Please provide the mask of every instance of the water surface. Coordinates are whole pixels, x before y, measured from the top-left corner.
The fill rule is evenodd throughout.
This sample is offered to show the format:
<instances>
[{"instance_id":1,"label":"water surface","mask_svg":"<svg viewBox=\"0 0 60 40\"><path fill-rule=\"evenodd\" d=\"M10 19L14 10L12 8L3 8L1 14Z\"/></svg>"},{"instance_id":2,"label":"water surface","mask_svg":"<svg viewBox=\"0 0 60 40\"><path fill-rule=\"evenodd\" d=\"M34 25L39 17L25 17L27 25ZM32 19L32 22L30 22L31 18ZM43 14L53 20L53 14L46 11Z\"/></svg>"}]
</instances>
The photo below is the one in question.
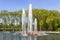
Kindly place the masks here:
<instances>
[{"instance_id":1,"label":"water surface","mask_svg":"<svg viewBox=\"0 0 60 40\"><path fill-rule=\"evenodd\" d=\"M18 35L20 34L15 35L14 33L6 33L0 32L0 40L60 40L60 34L49 34L46 36L23 36L25 37Z\"/></svg>"}]
</instances>

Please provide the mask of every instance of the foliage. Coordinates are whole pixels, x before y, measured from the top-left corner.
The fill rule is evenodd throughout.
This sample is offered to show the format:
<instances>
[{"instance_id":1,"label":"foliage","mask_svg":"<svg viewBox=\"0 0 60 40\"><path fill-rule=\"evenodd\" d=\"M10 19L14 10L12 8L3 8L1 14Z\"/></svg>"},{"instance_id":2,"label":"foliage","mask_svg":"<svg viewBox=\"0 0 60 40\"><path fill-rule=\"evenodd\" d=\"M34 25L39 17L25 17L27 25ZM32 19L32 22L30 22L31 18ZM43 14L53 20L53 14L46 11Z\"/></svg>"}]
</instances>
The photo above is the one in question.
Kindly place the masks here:
<instances>
[{"instance_id":1,"label":"foliage","mask_svg":"<svg viewBox=\"0 0 60 40\"><path fill-rule=\"evenodd\" d=\"M60 12L56 10L52 10L40 9L32 9L33 15L33 21L36 17L37 19L37 26L38 30L43 30L50 31L48 30L53 31L57 31L58 28L58 32L60 30L59 26L60 28ZM0 26L0 30L2 28L7 28L11 30L14 29L14 30L19 30L17 31L21 30L22 26L21 28L22 25L21 24L22 10L11 12L9 12L5 10L1 11L0 12L0 19L2 19L2 22ZM28 10L26 10L26 14L28 17ZM17 24L14 24L15 23ZM17 29L15 29L15 28L16 28Z\"/></svg>"},{"instance_id":2,"label":"foliage","mask_svg":"<svg viewBox=\"0 0 60 40\"><path fill-rule=\"evenodd\" d=\"M58 28L58 31L60 31L60 28Z\"/></svg>"}]
</instances>

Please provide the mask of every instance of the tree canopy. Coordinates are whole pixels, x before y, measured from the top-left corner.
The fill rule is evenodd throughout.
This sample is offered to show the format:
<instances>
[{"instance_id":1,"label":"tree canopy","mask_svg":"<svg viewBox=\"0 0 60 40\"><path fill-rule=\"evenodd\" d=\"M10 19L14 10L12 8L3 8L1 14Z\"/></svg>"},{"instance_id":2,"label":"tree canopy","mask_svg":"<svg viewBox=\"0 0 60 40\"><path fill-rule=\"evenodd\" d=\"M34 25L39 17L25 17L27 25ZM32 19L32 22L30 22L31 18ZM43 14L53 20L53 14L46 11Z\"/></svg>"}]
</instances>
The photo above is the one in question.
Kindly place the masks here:
<instances>
[{"instance_id":1,"label":"tree canopy","mask_svg":"<svg viewBox=\"0 0 60 40\"><path fill-rule=\"evenodd\" d=\"M50 31L58 31L60 27L60 12L56 10L52 10L40 9L32 9L33 19L37 18L37 24L38 32L39 30ZM0 19L2 19L2 23L0 23L0 29L4 28L2 29L7 28L10 30L14 29L15 31L16 29L13 28L17 28L17 30L22 30L21 29L21 20L22 14L22 10L11 12L6 11L8 10L2 10L4 11L0 11ZM26 14L28 17L28 10L26 10ZM13 24L16 23L15 25Z\"/></svg>"}]
</instances>

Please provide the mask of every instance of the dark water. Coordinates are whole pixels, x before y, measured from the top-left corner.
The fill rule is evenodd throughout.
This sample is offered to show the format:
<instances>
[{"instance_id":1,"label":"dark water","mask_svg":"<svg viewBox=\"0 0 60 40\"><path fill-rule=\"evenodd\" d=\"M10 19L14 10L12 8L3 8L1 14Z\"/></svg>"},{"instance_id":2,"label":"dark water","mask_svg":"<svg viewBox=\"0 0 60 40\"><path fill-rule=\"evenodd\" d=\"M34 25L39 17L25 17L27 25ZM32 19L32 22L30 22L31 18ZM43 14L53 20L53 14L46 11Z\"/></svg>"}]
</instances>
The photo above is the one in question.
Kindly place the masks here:
<instances>
[{"instance_id":1,"label":"dark water","mask_svg":"<svg viewBox=\"0 0 60 40\"><path fill-rule=\"evenodd\" d=\"M0 40L60 40L60 34L49 34L46 36L30 36L24 37L19 35L15 35L12 33L6 33L0 32Z\"/></svg>"}]
</instances>

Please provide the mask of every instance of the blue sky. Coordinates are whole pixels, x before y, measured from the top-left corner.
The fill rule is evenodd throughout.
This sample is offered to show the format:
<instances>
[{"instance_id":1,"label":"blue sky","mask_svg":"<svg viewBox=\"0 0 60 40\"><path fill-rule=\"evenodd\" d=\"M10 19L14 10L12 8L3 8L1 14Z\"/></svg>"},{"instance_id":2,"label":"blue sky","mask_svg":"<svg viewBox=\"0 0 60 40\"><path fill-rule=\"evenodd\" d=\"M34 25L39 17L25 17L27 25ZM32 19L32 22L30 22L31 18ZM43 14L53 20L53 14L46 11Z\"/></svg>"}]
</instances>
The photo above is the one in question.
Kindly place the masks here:
<instances>
[{"instance_id":1,"label":"blue sky","mask_svg":"<svg viewBox=\"0 0 60 40\"><path fill-rule=\"evenodd\" d=\"M39 8L51 10L56 10L60 11L60 0L0 0L0 10L3 10L14 11L20 10L24 8L24 9L28 9L29 3L32 3L33 8Z\"/></svg>"}]
</instances>

